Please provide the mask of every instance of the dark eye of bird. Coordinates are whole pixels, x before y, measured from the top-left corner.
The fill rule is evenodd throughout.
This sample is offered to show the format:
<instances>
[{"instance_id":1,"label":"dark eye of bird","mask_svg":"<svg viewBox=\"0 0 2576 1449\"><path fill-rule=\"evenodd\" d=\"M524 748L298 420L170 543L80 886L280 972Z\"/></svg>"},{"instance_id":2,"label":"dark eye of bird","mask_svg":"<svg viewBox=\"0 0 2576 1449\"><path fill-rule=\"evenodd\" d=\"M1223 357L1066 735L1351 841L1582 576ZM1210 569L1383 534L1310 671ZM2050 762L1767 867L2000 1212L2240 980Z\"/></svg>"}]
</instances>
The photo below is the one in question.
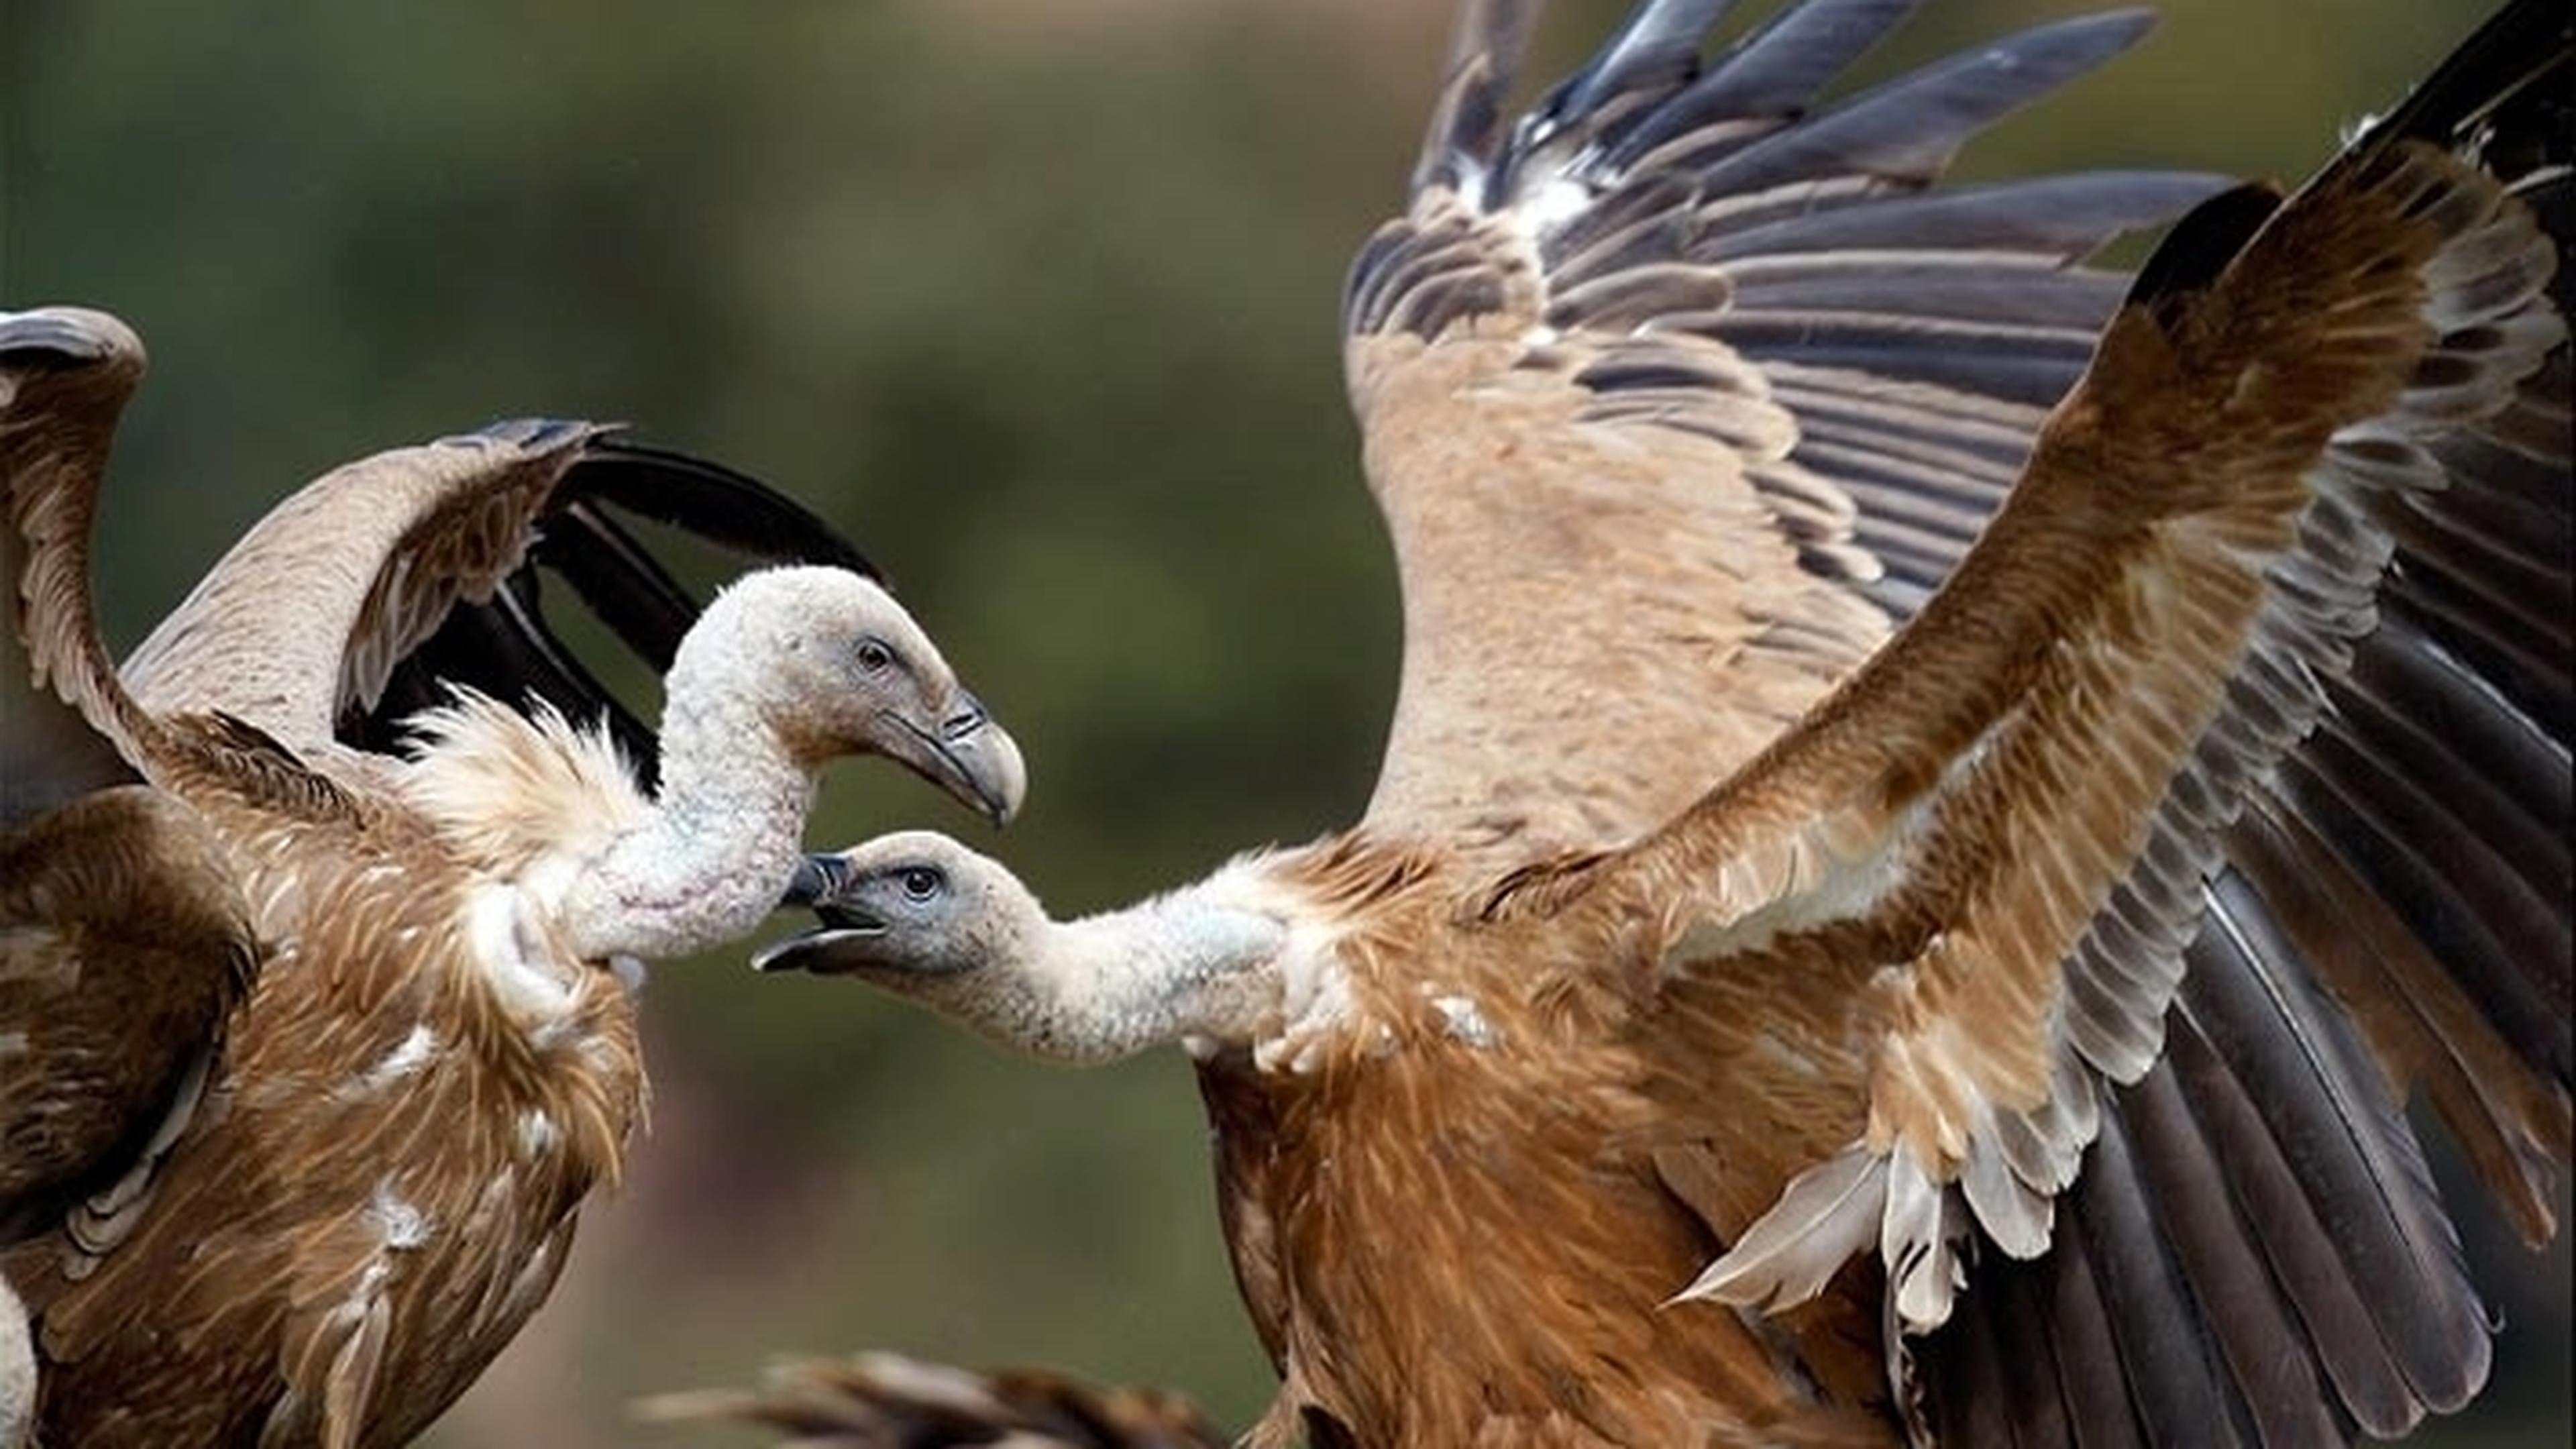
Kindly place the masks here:
<instances>
[{"instance_id":1,"label":"dark eye of bird","mask_svg":"<svg viewBox=\"0 0 2576 1449\"><path fill-rule=\"evenodd\" d=\"M908 899L924 903L936 896L944 886L944 877L939 870L929 867L914 867L903 870L898 883Z\"/></svg>"},{"instance_id":2,"label":"dark eye of bird","mask_svg":"<svg viewBox=\"0 0 2576 1449\"><path fill-rule=\"evenodd\" d=\"M872 638L861 641L856 650L856 660L862 671L870 673L881 671L893 662L893 654L890 648L881 641Z\"/></svg>"}]
</instances>

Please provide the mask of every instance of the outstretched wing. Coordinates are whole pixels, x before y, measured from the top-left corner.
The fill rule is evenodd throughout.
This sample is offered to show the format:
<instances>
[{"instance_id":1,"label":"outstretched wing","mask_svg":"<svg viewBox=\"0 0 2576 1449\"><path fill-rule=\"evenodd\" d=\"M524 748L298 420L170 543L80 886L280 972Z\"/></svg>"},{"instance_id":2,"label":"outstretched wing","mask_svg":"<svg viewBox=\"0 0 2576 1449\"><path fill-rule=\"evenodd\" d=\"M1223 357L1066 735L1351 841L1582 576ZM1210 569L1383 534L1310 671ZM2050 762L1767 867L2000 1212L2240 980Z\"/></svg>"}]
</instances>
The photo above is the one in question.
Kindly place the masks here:
<instances>
[{"instance_id":1,"label":"outstretched wing","mask_svg":"<svg viewBox=\"0 0 2576 1449\"><path fill-rule=\"evenodd\" d=\"M1846 1104L1790 1124L1767 1211L1710 1210L1730 1248L1691 1291L1749 1305L1797 1301L1872 1244L1887 1265L1890 1345L1950 1322L1963 1283L1973 1316L1937 1355L1946 1402L1981 1442L2022 1404L2166 1443L2276 1439L2326 1422L2389 1435L2473 1392L2486 1370L2486 1329L2401 1105L2422 1084L2524 1233L2543 1239L2570 1136L2570 420L2567 322L2569 17L2546 0L2521 0L2285 205L2252 187L2204 204L2149 263L2083 383L2052 418L2012 499L1911 627L1766 754L1633 852L1524 876L1498 909L1585 898L1604 883L1687 923L1668 957L1678 1054L1738 1112L1759 1095ZM1969 1278L1981 1252L2025 1260L2055 1249L2043 1265ZM2227 1403L2229 1421L2172 1410Z\"/></svg>"},{"instance_id":2,"label":"outstretched wing","mask_svg":"<svg viewBox=\"0 0 2576 1449\"><path fill-rule=\"evenodd\" d=\"M87 584L87 542L99 475L116 419L144 370L142 345L123 324L101 313L64 308L4 315L0 345L25 361L15 376L45 394L6 438L21 532L48 540L43 576L26 579L28 615L42 630L27 641L58 690L120 744L162 713L219 714L247 724L301 755L333 740L376 751L395 744L403 717L446 699L452 682L516 703L540 698L572 720L608 719L632 757L651 770L655 736L564 644L541 604L542 575L554 574L649 668L663 670L701 606L619 519L644 518L758 563L826 563L877 576L859 552L820 518L752 479L702 459L618 440L599 424L524 419L362 460L332 472L285 501L253 527L126 661L119 691L96 653ZM80 730L12 665L2 689L12 736L55 756L47 771L8 772L0 788L68 792L74 758L89 756L81 778L103 777L102 734Z\"/></svg>"},{"instance_id":3,"label":"outstretched wing","mask_svg":"<svg viewBox=\"0 0 2576 1449\"><path fill-rule=\"evenodd\" d=\"M1397 547L1407 630L1401 694L1370 823L1525 851L1624 842L1661 821L1751 756L1875 650L1950 569L2019 470L2044 411L2073 382L2120 293L2121 279L2077 264L2112 236L2166 217L2219 188L2208 177L2103 172L1933 192L1951 155L1985 125L2114 55L2146 29L2137 11L2041 26L1820 109L1821 89L1914 7L1910 0L1800 0L1713 60L1700 54L1726 0L1646 0L1593 59L1514 124L1504 106L1535 6L1489 0L1468 5L1406 215L1383 227L1357 259L1346 298L1347 368L1371 485Z\"/></svg>"},{"instance_id":4,"label":"outstretched wing","mask_svg":"<svg viewBox=\"0 0 2576 1449\"><path fill-rule=\"evenodd\" d=\"M435 632L397 660L378 694L344 700L337 734L344 743L383 753L399 747L410 715L450 701L457 685L515 704L541 700L568 720L606 720L625 754L650 781L657 772L658 739L651 727L567 645L544 600L551 575L655 674L667 671L679 643L704 606L622 518L646 519L758 564L830 564L878 579L874 566L823 519L758 481L708 460L603 435L586 441L531 525L526 558L483 599L459 598Z\"/></svg>"},{"instance_id":5,"label":"outstretched wing","mask_svg":"<svg viewBox=\"0 0 2576 1449\"><path fill-rule=\"evenodd\" d=\"M432 635L458 600L484 600L525 559L534 525L564 475L604 429L594 423L538 422L502 424L476 433L382 453L332 471L282 502L251 528L128 658L121 672L128 689L148 711L212 711L245 721L302 755L329 744L339 719L379 697L398 660Z\"/></svg>"},{"instance_id":6,"label":"outstretched wing","mask_svg":"<svg viewBox=\"0 0 2576 1449\"><path fill-rule=\"evenodd\" d=\"M710 462L616 441L601 424L525 418L367 458L332 471L278 505L240 539L124 663L122 677L145 709L219 712L255 726L301 754L337 739L376 749L392 743L404 715L447 697L444 683L466 684L515 703L536 695L576 720L608 716L640 759L652 759L653 734L566 648L541 607L541 574L556 574L649 666L663 669L700 606L616 518L630 512L762 561L827 562L868 571L864 559L818 518L754 481Z\"/></svg>"}]
</instances>

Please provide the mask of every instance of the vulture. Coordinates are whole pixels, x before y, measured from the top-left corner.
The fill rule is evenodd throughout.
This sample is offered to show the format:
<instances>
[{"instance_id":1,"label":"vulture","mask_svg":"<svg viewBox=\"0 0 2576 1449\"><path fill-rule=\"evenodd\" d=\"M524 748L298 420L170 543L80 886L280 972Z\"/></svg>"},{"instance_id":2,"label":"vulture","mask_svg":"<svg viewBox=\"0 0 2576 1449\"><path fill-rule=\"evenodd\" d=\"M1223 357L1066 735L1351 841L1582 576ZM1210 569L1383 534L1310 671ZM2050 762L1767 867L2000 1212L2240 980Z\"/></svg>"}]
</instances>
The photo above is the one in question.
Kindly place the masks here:
<instances>
[{"instance_id":1,"label":"vulture","mask_svg":"<svg viewBox=\"0 0 2576 1449\"><path fill-rule=\"evenodd\" d=\"M569 721L556 702L598 697L585 673L541 668L552 642L520 574L544 562L596 599L669 585L649 562L604 560L619 536L592 504L650 498L644 477L669 460L618 449L592 424L527 421L376 456L331 473L273 509L117 671L102 650L89 601L88 534L113 427L144 370L140 341L112 316L62 307L0 317L0 511L11 543L17 635L29 663L161 812L104 851L32 845L57 878L0 936L9 967L84 973L129 1018L222 947L215 1002L181 1023L137 1018L128 1041L192 1048L204 1099L151 1122L119 1175L76 1185L59 1224L8 1249L5 1272L33 1317L39 1437L78 1446L397 1446L417 1435L505 1345L551 1289L586 1194L614 1182L646 1101L632 1002L637 960L697 951L748 933L797 870L800 832L822 767L845 754L891 758L1001 821L1025 789L1018 750L881 584L853 569L809 564L751 571L697 613L603 604L627 642L648 653L671 635L656 794L646 795L607 734ZM412 718L403 754L348 743L375 730L390 690L438 665L451 626L509 647L455 646L466 677L528 684L526 711L468 687ZM0 1027L41 1042L56 1026L41 1005ZM210 1017L221 1040L221 1068L202 1076ZM122 936L84 918L121 908ZM676 494L723 480L682 472Z\"/></svg>"},{"instance_id":2,"label":"vulture","mask_svg":"<svg viewBox=\"0 0 2576 1449\"><path fill-rule=\"evenodd\" d=\"M1535 6L1468 0L1406 209L1360 251L1345 294L1347 384L1401 579L1405 656L1383 767L1363 820L1310 845L1252 853L1143 904L1059 922L999 863L913 830L811 860L797 883L820 922L756 964L861 978L1043 1059L1090 1063L1177 1041L1196 1059L1236 1277L1282 1383L1250 1445L2068 1444L2328 1444L2399 1435L2482 1386L2492 1334L2405 1107L2425 1097L2523 1237L2546 1242L2570 1140L2570 11L2557 0L2514 0L2296 191L2133 172L1934 186L1967 135L2127 46L2147 22L2127 11L2042 25L1838 101L1818 90L1912 6L1901 0L1804 0L1708 53L1722 0L1644 0L1587 63L1516 117L1506 98ZM2129 282L2078 265L2109 234L2190 207Z\"/></svg>"},{"instance_id":3,"label":"vulture","mask_svg":"<svg viewBox=\"0 0 2576 1449\"><path fill-rule=\"evenodd\" d=\"M177 798L148 789L104 737L35 678L16 628L0 629L0 1010L0 1244L20 1241L59 1221L69 1204L121 1176L144 1144L176 1130L217 1062L222 1024L250 985L260 948L221 845ZM703 460L602 436L591 441L550 489L522 563L483 601L458 599L435 635L399 659L373 708L352 700L339 737L390 750L407 715L439 701L449 683L544 700L567 715L604 718L643 772L652 767L656 739L556 638L541 609L541 572L561 576L655 670L664 670L697 605L616 519L619 508L768 561L828 562L874 574L868 562L818 518L754 481ZM0 1351L18 1371L0 1367L0 1445L15 1444L33 1404L33 1361L11 1299L0 1303ZM0 579L16 599L25 550L15 529L0 530ZM118 991L83 990L83 964L116 963Z\"/></svg>"}]
</instances>

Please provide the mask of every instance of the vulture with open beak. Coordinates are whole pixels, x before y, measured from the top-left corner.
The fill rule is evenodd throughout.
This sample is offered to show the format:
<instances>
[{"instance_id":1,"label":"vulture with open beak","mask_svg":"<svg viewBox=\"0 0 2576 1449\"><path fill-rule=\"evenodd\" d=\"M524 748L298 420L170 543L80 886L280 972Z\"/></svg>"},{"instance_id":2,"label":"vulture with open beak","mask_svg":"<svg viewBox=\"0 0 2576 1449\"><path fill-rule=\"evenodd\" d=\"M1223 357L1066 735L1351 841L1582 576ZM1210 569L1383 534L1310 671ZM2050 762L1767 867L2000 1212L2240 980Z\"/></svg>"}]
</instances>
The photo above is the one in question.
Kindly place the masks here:
<instances>
[{"instance_id":1,"label":"vulture with open beak","mask_svg":"<svg viewBox=\"0 0 2576 1449\"><path fill-rule=\"evenodd\" d=\"M15 620L27 663L212 860L157 855L166 902L136 901L132 880L59 855L35 922L124 903L123 926L169 953L200 950L211 908L229 946L252 940L263 958L198 1108L145 1128L144 1153L5 1256L7 1274L35 1319L36 1433L48 1444L394 1446L408 1441L468 1385L547 1295L588 1192L614 1182L645 1101L629 966L738 939L770 911L793 872L818 771L845 754L892 758L1000 821L1025 788L1018 751L880 584L847 566L802 565L751 572L699 611L647 562L608 559L619 536L572 515L603 502L732 512L743 500L728 475L615 445L589 424L521 423L369 458L319 479L256 524L118 672L105 656L90 609L88 535L112 430L144 367L140 342L115 318L71 308L0 316L0 515L13 542ZM669 645L657 794L645 794L607 734L568 722L556 701L607 703L583 672L543 666L554 647L522 571L539 563L572 579L639 653ZM467 688L411 718L404 754L365 748L393 689L446 660L473 681L530 688L527 712ZM115 973L156 969L116 937L64 928L112 1004L139 1013ZM448 629L479 629L487 645L440 649ZM201 1049L219 1000L178 1043ZM754 527L696 516L702 533ZM224 989L244 987L238 950Z\"/></svg>"},{"instance_id":2,"label":"vulture with open beak","mask_svg":"<svg viewBox=\"0 0 2576 1449\"><path fill-rule=\"evenodd\" d=\"M2133 173L1932 187L1971 131L2117 52L2145 28L2136 12L2045 24L1831 105L1817 91L1907 9L1906 0L1805 0L1704 57L1723 0L1646 0L1588 63L1515 120L1505 97L1535 6L1469 0L1407 210L1361 251L1346 294L1348 384L1402 579L1406 655L1383 771L1363 821L1312 846L1255 854L1137 907L1059 923L1001 865L914 831L813 860L799 883L823 922L759 964L862 977L1044 1058L1094 1062L1177 1040L1196 1056L1238 1280L1284 1383L1253 1445L1596 1444L2312 1444L2400 1434L2480 1388L2491 1334L2404 1106L2427 1096L2514 1225L2543 1243L2570 1138L2570 12L2557 0L2517 0L2295 193ZM2073 264L2112 233L2197 201L2130 285Z\"/></svg>"}]
</instances>

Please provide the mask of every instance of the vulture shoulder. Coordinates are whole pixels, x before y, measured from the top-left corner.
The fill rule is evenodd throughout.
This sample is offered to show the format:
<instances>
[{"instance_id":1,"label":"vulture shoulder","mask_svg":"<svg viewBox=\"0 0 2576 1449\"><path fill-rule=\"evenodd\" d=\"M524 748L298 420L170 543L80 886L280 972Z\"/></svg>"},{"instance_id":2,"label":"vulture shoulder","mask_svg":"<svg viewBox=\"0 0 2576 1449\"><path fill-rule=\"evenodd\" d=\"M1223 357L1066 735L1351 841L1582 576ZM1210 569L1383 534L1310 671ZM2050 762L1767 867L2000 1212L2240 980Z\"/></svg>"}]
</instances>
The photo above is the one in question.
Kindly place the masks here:
<instances>
[{"instance_id":1,"label":"vulture shoulder","mask_svg":"<svg viewBox=\"0 0 2576 1449\"><path fill-rule=\"evenodd\" d=\"M248 993L262 955L234 872L216 839L196 814L167 794L137 785L101 790L8 829L0 838L0 1057L0 1241L15 1241L52 1225L79 1199L107 1188L156 1138L174 1132L206 1079L230 1012Z\"/></svg>"}]
</instances>

